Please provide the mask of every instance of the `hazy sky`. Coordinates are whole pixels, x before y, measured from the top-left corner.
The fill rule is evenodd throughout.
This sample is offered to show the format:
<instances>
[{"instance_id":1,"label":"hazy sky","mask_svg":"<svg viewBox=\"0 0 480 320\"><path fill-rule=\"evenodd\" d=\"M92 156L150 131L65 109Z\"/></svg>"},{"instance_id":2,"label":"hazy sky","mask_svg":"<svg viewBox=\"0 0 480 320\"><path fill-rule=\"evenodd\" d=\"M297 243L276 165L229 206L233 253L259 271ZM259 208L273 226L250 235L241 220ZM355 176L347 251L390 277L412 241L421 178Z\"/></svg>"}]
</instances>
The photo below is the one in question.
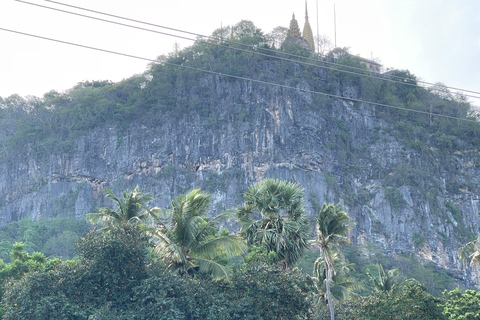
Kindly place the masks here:
<instances>
[{"instance_id":1,"label":"hazy sky","mask_svg":"<svg viewBox=\"0 0 480 320\"><path fill-rule=\"evenodd\" d=\"M426 82L442 82L449 86L476 91L480 91L480 0L318 0L318 10L319 32L334 41L334 2L336 10L337 32L337 46L350 47L351 53L368 58L372 57L379 58L385 67L408 69ZM148 62L37 39L0 30L0 96L5 97L13 94L41 96L51 90L63 91L84 80L109 80L118 81L144 71ZM251 20L266 34L279 25L288 27L293 12L303 29L305 6L305 0L245 0L239 1L199 0L137 0L133 1L115 0L57 0L61 2L183 30L208 35L221 26L232 25L243 19ZM12 0L0 0L0 28L9 29L153 59L158 56L172 51L176 41L183 49L194 42L132 29L52 11ZM308 0L309 15L314 34L317 29L316 0ZM33 3L89 14L41 0L29 0Z\"/></svg>"}]
</instances>

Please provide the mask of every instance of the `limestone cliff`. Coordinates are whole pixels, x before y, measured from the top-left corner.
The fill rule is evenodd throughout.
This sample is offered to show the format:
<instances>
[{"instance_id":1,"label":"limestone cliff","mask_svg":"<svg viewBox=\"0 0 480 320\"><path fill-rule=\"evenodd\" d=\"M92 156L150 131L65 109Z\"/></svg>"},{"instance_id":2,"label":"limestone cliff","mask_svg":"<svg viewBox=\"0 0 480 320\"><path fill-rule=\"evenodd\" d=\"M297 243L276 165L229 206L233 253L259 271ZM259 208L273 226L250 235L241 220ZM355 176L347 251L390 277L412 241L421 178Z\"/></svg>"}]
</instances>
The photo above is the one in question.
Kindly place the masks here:
<instances>
[{"instance_id":1,"label":"limestone cliff","mask_svg":"<svg viewBox=\"0 0 480 320\"><path fill-rule=\"evenodd\" d=\"M477 213L480 209L478 151L466 142L469 137L455 137L452 147L440 148L434 132L421 134L419 126L404 130L416 113L389 114L385 107L343 99L320 96L312 92L326 87L332 94L352 98L364 98L366 89L352 81L336 77L324 71L312 71L294 62L284 66L267 61L259 61L255 67L263 72L263 80L275 81L283 68L288 70L283 87L197 72L189 82L175 83L172 88L173 99L172 106L188 105L191 110L180 115L152 107L151 117L137 118L126 126L113 123L97 127L74 137L70 150L38 157L33 153L31 143L17 148L17 156L3 161L0 165L0 224L27 217L35 219L42 216L69 215L79 218L105 204L101 189L108 186L117 192L139 185L143 191L153 195L158 206L166 208L173 197L193 187L200 187L214 194L212 213L239 205L242 201L242 192L250 185L266 177L294 180L304 188L309 213L312 217L325 201L342 202L356 224L350 236L355 244L370 242L380 245L386 254L410 252L434 262L468 285L479 284L479 277L457 259L457 247L474 237L480 223ZM150 79L138 85L137 92L154 85L157 75L153 69ZM164 98L153 86L149 94L157 97L157 106ZM206 109L201 112L194 111L199 105Z\"/></svg>"}]
</instances>

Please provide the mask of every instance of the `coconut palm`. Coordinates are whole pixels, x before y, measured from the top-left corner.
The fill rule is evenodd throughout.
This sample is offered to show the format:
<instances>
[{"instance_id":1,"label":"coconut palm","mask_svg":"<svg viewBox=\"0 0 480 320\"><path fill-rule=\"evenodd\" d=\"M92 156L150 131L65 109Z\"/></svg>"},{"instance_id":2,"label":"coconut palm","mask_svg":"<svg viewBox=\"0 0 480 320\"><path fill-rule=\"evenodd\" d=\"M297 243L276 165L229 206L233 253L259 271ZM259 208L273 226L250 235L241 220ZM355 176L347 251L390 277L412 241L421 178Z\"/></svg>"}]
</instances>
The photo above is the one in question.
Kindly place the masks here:
<instances>
[{"instance_id":1,"label":"coconut palm","mask_svg":"<svg viewBox=\"0 0 480 320\"><path fill-rule=\"evenodd\" d=\"M87 214L87 219L93 224L99 223L105 226L100 230L108 231L114 228L121 227L131 224L136 224L147 219L150 216L159 211L156 207L148 209L147 204L153 199L150 195L143 193L137 185L133 190L124 191L121 198L117 197L111 189L107 188L104 189L105 197L113 200L117 207L116 210L109 208L99 208L99 212Z\"/></svg>"},{"instance_id":2,"label":"coconut palm","mask_svg":"<svg viewBox=\"0 0 480 320\"><path fill-rule=\"evenodd\" d=\"M333 253L334 268L337 272L333 276L330 285L331 295L337 300L342 301L350 297L354 290L363 288L357 284L354 278L348 277L348 273L354 269L355 264L351 263L347 263L342 259L341 259L337 253ZM318 304L324 301L328 301L326 290L326 275L325 260L322 255L314 262L313 278L314 284L317 290L320 294L318 301Z\"/></svg>"},{"instance_id":3,"label":"coconut palm","mask_svg":"<svg viewBox=\"0 0 480 320\"><path fill-rule=\"evenodd\" d=\"M251 187L244 195L244 205L237 209L237 216L242 225L241 232L249 246L266 247L268 252L275 252L276 256L275 263L280 263L283 269L290 267L296 263L304 254L305 250L308 246L307 240L308 234L308 221L305 216L305 212L303 200L303 190L295 183L275 179L266 179L256 185ZM254 221L254 217L259 219Z\"/></svg>"},{"instance_id":4,"label":"coconut palm","mask_svg":"<svg viewBox=\"0 0 480 320\"><path fill-rule=\"evenodd\" d=\"M168 270L177 270L182 275L191 273L197 270L211 274L215 278L224 278L229 276L229 270L219 260L239 255L245 252L245 243L235 235L218 235L217 223L233 211L227 211L210 220L205 216L210 205L211 195L203 192L199 189L193 189L185 194L179 195L172 203L172 208L164 212L171 220L164 223L158 214L154 220L153 227L148 230L151 235L155 250L165 262Z\"/></svg>"},{"instance_id":5,"label":"coconut palm","mask_svg":"<svg viewBox=\"0 0 480 320\"><path fill-rule=\"evenodd\" d=\"M349 239L346 235L350 228L350 218L340 205L336 205L329 203L331 204L324 204L322 208L317 215L318 238L317 241L320 247L320 255L324 261L326 294L332 320L335 320L334 313L333 302L331 294L331 284L332 278L335 274L335 270L334 259L335 255L334 250L338 250L339 245L348 243Z\"/></svg>"}]
</instances>

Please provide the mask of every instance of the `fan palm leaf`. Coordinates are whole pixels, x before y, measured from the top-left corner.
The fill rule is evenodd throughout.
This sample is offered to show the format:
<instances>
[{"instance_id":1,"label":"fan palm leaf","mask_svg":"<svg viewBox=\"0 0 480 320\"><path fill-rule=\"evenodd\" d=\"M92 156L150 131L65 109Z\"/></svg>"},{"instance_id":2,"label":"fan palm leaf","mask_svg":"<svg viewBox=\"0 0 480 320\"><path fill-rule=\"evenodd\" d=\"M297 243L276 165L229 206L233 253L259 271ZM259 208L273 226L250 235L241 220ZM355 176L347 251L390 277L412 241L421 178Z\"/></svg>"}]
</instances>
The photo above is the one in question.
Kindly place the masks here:
<instances>
[{"instance_id":1,"label":"fan palm leaf","mask_svg":"<svg viewBox=\"0 0 480 320\"><path fill-rule=\"evenodd\" d=\"M241 232L249 246L260 246L264 245L268 251L274 251L277 257L275 262L281 264L285 269L292 266L303 256L305 249L309 247L306 241L308 237L308 220L304 217L305 211L303 201L303 191L296 183L275 179L265 179L260 183L250 188L244 195L244 204L237 209L237 217L242 225ZM254 217L259 219L253 220Z\"/></svg>"}]
</instances>

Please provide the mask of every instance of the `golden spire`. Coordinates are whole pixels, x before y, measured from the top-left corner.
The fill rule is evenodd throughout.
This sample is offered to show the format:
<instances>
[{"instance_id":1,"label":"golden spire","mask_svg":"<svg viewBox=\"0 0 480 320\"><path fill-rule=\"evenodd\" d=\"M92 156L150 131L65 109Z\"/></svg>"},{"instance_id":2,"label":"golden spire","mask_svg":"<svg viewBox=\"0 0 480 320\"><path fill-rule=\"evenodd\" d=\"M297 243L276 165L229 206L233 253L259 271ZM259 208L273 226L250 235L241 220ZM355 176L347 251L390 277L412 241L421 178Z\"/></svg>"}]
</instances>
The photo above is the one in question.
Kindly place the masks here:
<instances>
[{"instance_id":1,"label":"golden spire","mask_svg":"<svg viewBox=\"0 0 480 320\"><path fill-rule=\"evenodd\" d=\"M314 39L312 29L309 23L308 18L307 1L305 1L305 22L303 30L303 38L308 44L310 49L314 52L315 52Z\"/></svg>"}]
</instances>

